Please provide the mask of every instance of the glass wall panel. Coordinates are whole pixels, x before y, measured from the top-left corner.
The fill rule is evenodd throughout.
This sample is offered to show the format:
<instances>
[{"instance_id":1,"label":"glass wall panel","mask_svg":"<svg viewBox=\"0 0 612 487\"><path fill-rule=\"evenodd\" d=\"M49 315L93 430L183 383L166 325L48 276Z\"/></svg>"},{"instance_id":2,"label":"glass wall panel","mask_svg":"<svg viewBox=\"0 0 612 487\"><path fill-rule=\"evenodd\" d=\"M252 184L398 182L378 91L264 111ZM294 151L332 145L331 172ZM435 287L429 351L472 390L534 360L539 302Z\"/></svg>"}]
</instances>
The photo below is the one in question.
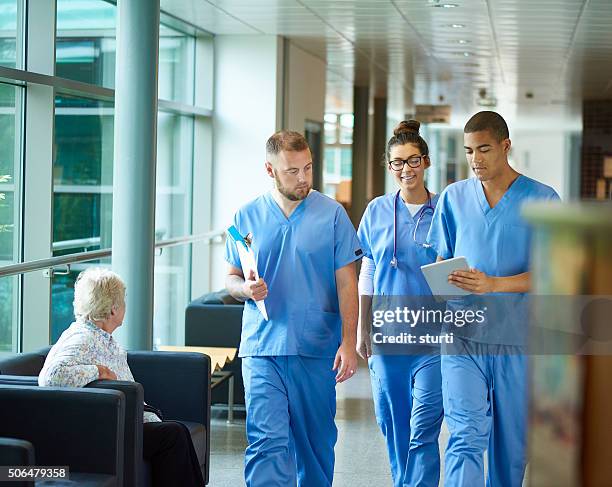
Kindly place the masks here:
<instances>
[{"instance_id":1,"label":"glass wall panel","mask_svg":"<svg viewBox=\"0 0 612 487\"><path fill-rule=\"evenodd\" d=\"M55 102L55 136L53 178L53 255L62 255L111 247L114 114L113 104L107 102L63 96L57 96ZM54 276L52 286L52 337L56 338L71 323L73 283L78 272L72 272L66 276Z\"/></svg>"},{"instance_id":2,"label":"glass wall panel","mask_svg":"<svg viewBox=\"0 0 612 487\"><path fill-rule=\"evenodd\" d=\"M157 166L156 179L156 240L164 240L191 234L191 228L193 138L194 122L192 117L160 112L158 118ZM189 294L191 245L185 245L165 249L155 259L155 295L154 344L182 344L184 339L184 311Z\"/></svg>"},{"instance_id":3,"label":"glass wall panel","mask_svg":"<svg viewBox=\"0 0 612 487\"><path fill-rule=\"evenodd\" d=\"M56 68L57 76L106 87L113 88L115 80L116 20L116 6L103 0L57 0Z\"/></svg>"},{"instance_id":4,"label":"glass wall panel","mask_svg":"<svg viewBox=\"0 0 612 487\"><path fill-rule=\"evenodd\" d=\"M103 0L58 0L57 5L56 75L62 77L114 89L115 81L117 7ZM160 29L159 56L159 83L158 88L159 98L189 104L193 104L194 84L194 61L195 43L193 37L161 24Z\"/></svg>"},{"instance_id":5,"label":"glass wall panel","mask_svg":"<svg viewBox=\"0 0 612 487\"><path fill-rule=\"evenodd\" d=\"M354 118L353 114L347 113L341 114L325 113L325 142L323 184L324 193L348 207L350 205L352 172L352 145Z\"/></svg>"},{"instance_id":6,"label":"glass wall panel","mask_svg":"<svg viewBox=\"0 0 612 487\"><path fill-rule=\"evenodd\" d=\"M155 257L154 308L154 346L165 345L184 345L184 325L185 309L189 301L191 273L190 267L191 255L191 245L182 245L163 249L163 252Z\"/></svg>"},{"instance_id":7,"label":"glass wall panel","mask_svg":"<svg viewBox=\"0 0 612 487\"><path fill-rule=\"evenodd\" d=\"M191 105L194 101L194 77L195 43L194 38L162 24L160 28L159 55L159 72L158 95L160 99L170 100Z\"/></svg>"},{"instance_id":8,"label":"glass wall panel","mask_svg":"<svg viewBox=\"0 0 612 487\"><path fill-rule=\"evenodd\" d=\"M22 68L22 58L20 46L21 44L21 28L20 9L18 9L18 0L0 0L0 65L12 68Z\"/></svg>"},{"instance_id":9,"label":"glass wall panel","mask_svg":"<svg viewBox=\"0 0 612 487\"><path fill-rule=\"evenodd\" d=\"M19 262L20 252L19 240L20 236L20 216L21 156L21 135L19 129L21 125L21 105L22 89L11 85L0 84L0 266ZM18 296L19 288L19 277L5 277L0 279L0 351L16 351L18 346L19 316Z\"/></svg>"}]
</instances>

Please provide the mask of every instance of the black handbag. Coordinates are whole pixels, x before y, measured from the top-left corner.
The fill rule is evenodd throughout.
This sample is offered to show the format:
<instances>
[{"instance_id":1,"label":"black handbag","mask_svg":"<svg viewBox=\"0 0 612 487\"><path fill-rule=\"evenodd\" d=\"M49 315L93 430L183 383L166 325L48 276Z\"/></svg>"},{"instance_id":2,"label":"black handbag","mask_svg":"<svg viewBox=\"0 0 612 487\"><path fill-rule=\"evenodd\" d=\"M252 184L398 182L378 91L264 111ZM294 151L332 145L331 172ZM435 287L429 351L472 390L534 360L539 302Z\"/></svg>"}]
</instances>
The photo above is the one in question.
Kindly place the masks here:
<instances>
[{"instance_id":1,"label":"black handbag","mask_svg":"<svg viewBox=\"0 0 612 487\"><path fill-rule=\"evenodd\" d=\"M163 415L160 409L154 407L146 403L144 405L144 411L147 412L151 412L157 415L162 422L163 420Z\"/></svg>"}]
</instances>

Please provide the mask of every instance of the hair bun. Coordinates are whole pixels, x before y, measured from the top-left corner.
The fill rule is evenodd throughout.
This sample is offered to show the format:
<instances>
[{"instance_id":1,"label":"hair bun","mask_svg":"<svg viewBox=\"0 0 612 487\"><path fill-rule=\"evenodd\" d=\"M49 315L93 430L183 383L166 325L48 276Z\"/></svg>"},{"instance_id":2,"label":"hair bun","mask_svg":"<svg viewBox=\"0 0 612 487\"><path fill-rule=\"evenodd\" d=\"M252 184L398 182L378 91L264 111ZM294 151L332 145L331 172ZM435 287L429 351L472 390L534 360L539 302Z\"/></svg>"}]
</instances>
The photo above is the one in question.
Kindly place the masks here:
<instances>
[{"instance_id":1,"label":"hair bun","mask_svg":"<svg viewBox=\"0 0 612 487\"><path fill-rule=\"evenodd\" d=\"M401 121L395 128L393 132L394 136L398 136L404 133L412 132L419 135L420 124L421 123L417 121L412 119L407 121Z\"/></svg>"}]
</instances>

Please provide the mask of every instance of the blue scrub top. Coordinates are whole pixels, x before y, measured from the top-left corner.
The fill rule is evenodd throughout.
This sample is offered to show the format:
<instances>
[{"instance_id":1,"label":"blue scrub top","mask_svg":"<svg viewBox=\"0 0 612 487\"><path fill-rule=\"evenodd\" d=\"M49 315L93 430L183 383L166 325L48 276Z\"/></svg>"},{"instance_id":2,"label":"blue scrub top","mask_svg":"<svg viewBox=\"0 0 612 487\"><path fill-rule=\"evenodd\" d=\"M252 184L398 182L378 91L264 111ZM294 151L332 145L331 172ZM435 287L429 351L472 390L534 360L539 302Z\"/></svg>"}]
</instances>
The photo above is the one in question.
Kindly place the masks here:
<instances>
[{"instance_id":1,"label":"blue scrub top","mask_svg":"<svg viewBox=\"0 0 612 487\"><path fill-rule=\"evenodd\" d=\"M425 248L415 243L413 236L416 223L425 206L423 206L413 217L400 197L395 207L396 229L396 248L397 270L391 266L394 244L394 202L397 192L375 198L368 204L359 226L358 234L365 256L373 260L375 265L375 270L373 286L375 295L392 295L396 296L419 295L431 295L430 289L421 271L420 266L435 262L437 252L432 248ZM425 243L432 219L432 210L424 212L418 227L416 238L418 242ZM431 206L435 208L440 195L434 195L431 199Z\"/></svg>"},{"instance_id":2,"label":"blue scrub top","mask_svg":"<svg viewBox=\"0 0 612 487\"><path fill-rule=\"evenodd\" d=\"M482 184L476 177L450 184L442 193L435 211L428 238L429 243L434 247L438 255L446 259L453 257L465 256L470 266L491 276L502 277L512 276L529 271L531 230L521 214L521 205L534 200L558 200L559 196L552 188L523 175L519 175L493 209L487 201ZM525 318L518 318L512 307L520 305L523 294L496 294L505 298L486 301L495 304L497 310L495 315L498 319L506 314L507 318L497 323L494 331L483 326L478 333L472 334L474 327L465 327L465 336L469 336L476 341L509 345L523 345L525 336L513 327L524 323Z\"/></svg>"},{"instance_id":3,"label":"blue scrub top","mask_svg":"<svg viewBox=\"0 0 612 487\"><path fill-rule=\"evenodd\" d=\"M374 315L398 309L418 310L422 308L431 309L436 306L431 298L431 291L422 273L420 266L434 262L436 258L436 250L418 245L413 237L417 222L422 214L417 230L416 239L418 243L425 243L433 215L432 209L425 211L426 203L413 217L397 192L377 197L370 202L362 218L358 231L364 254L374 262L372 311ZM439 346L422 342L413 344L399 343L380 343L375 340L384 340L383 337L398 336L402 333L409 333L416 336L417 341L427 335L438 335L439 326L421 323L413 326L392 320L373 329L373 350L375 354L387 355L392 354L408 355L430 353ZM391 265L394 247L394 214L396 231L395 240L397 267ZM439 195L431 196L430 206L435 208Z\"/></svg>"},{"instance_id":4,"label":"blue scrub top","mask_svg":"<svg viewBox=\"0 0 612 487\"><path fill-rule=\"evenodd\" d=\"M270 192L257 198L240 209L235 215L234 225L242 235L253 233L252 247L257 259L258 273L268 285L268 297L264 300L270 321L265 321L252 299L245 303L239 357L298 355L314 357L334 357L341 342L341 319L336 284L335 271L361 258L362 252L354 227L343 207L336 201L313 190L287 219ZM225 260L234 267L242 268L234 240L226 239Z\"/></svg>"}]
</instances>

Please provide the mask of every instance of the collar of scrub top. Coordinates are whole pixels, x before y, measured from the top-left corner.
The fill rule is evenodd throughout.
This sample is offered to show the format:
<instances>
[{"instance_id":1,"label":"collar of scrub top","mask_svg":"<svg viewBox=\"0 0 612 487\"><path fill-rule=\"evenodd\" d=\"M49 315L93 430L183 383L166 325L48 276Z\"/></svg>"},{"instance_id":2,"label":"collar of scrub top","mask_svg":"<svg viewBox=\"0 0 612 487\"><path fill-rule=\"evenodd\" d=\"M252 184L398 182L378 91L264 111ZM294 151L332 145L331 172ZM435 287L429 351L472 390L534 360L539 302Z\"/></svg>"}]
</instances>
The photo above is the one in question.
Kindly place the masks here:
<instances>
[{"instance_id":1,"label":"collar of scrub top","mask_svg":"<svg viewBox=\"0 0 612 487\"><path fill-rule=\"evenodd\" d=\"M390 264L392 268L397 269L398 265L397 252L397 207L400 196L400 190L398 190L394 198L393 210L394 214L393 229L393 255ZM419 211L419 215L416 222L415 228L413 232L413 240L415 244L424 248L431 248L431 244L418 242L416 238L418 228L421 221L426 212L430 210L433 214L434 209L431 203L431 195L428 189L425 188L428 198L427 203L423 205Z\"/></svg>"}]
</instances>

